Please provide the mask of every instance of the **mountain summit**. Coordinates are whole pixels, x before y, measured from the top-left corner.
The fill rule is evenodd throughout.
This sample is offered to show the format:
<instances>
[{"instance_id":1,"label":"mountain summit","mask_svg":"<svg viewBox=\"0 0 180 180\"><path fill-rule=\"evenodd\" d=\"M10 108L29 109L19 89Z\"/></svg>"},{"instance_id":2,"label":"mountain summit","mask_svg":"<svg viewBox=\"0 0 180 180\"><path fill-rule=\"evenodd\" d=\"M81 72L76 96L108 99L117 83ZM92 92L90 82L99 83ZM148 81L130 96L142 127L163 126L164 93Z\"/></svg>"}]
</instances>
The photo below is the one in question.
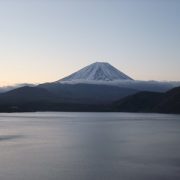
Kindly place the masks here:
<instances>
[{"instance_id":1,"label":"mountain summit","mask_svg":"<svg viewBox=\"0 0 180 180\"><path fill-rule=\"evenodd\" d=\"M134 80L128 76L117 69L108 63L104 62L97 62L85 67L78 71L64 78L59 80L59 82L66 81L86 80L95 81L106 81L123 80Z\"/></svg>"}]
</instances>

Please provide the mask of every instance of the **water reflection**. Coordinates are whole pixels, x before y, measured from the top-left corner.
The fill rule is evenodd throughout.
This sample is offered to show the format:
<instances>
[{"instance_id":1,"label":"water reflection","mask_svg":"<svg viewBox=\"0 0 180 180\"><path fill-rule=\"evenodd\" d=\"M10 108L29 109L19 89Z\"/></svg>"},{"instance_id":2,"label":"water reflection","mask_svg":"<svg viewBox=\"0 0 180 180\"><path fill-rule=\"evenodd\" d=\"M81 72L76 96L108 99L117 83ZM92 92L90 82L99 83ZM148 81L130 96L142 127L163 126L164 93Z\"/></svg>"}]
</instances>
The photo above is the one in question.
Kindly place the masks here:
<instances>
[{"instance_id":1,"label":"water reflection","mask_svg":"<svg viewBox=\"0 0 180 180\"><path fill-rule=\"evenodd\" d=\"M20 135L0 135L0 141L6 141L16 139L22 138L24 136Z\"/></svg>"}]
</instances>

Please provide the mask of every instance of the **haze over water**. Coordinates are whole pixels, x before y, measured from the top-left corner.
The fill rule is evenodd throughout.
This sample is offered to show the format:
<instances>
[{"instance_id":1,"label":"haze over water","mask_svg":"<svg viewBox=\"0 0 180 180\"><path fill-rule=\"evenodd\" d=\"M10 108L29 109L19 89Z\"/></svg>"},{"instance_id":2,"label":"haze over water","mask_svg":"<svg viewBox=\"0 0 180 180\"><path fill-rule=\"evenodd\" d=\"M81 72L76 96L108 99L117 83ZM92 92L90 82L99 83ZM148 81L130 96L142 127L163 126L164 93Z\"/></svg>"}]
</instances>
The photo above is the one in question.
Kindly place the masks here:
<instances>
[{"instance_id":1,"label":"haze over water","mask_svg":"<svg viewBox=\"0 0 180 180\"><path fill-rule=\"evenodd\" d=\"M3 180L96 180L129 180L133 179L142 180L180 180L180 115L150 114L116 113L44 113L0 114L0 179Z\"/></svg>"}]
</instances>

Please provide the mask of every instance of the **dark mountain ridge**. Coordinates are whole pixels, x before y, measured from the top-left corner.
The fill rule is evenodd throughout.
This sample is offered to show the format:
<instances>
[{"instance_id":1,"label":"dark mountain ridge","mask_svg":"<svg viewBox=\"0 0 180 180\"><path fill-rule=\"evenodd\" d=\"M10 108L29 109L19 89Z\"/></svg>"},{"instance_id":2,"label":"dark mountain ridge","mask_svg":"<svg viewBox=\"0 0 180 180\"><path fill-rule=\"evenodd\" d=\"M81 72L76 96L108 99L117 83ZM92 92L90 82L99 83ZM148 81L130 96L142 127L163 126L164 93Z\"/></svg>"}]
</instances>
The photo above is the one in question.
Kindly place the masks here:
<instances>
[{"instance_id":1,"label":"dark mountain ridge","mask_svg":"<svg viewBox=\"0 0 180 180\"><path fill-rule=\"evenodd\" d=\"M129 95L130 95L134 94L138 92L136 89L125 88L111 85L95 84L85 84L81 83L77 84L70 84L52 83L48 83L46 84L42 84L37 87L43 88L54 94L60 98L65 100L67 102L71 102L83 104L106 104L111 103L116 100L121 99Z\"/></svg>"},{"instance_id":2,"label":"dark mountain ridge","mask_svg":"<svg viewBox=\"0 0 180 180\"><path fill-rule=\"evenodd\" d=\"M41 85L34 87L30 87L26 86L9 91L5 93L0 94L0 112L23 111L103 111L107 110L108 104L112 103L114 100L119 99L131 94L134 94L138 91L134 90L125 88L119 88L115 86L99 85L95 85L87 84L89 85L80 84L74 85L58 84L57 87L54 83L49 85L44 87Z\"/></svg>"},{"instance_id":3,"label":"dark mountain ridge","mask_svg":"<svg viewBox=\"0 0 180 180\"><path fill-rule=\"evenodd\" d=\"M140 92L134 95L129 96L113 103L112 108L114 111L125 112L149 112L168 113L174 113L179 114L180 112L180 87L178 87L171 90L170 90L165 93L149 92Z\"/></svg>"},{"instance_id":4,"label":"dark mountain ridge","mask_svg":"<svg viewBox=\"0 0 180 180\"><path fill-rule=\"evenodd\" d=\"M165 96L159 104L154 107L153 111L163 113L180 113L180 87L176 87L178 88L175 88L169 91L165 94Z\"/></svg>"},{"instance_id":5,"label":"dark mountain ridge","mask_svg":"<svg viewBox=\"0 0 180 180\"><path fill-rule=\"evenodd\" d=\"M22 112L27 111L110 111L133 112L151 112L174 113L179 113L180 102L180 88L175 88L167 92L171 87L177 86L178 83L173 84L169 83L162 83L153 81L145 82L134 80L108 63L102 62L96 62L79 70L66 77L54 82L41 84L33 87L26 86L17 88L0 94L0 112L14 112L18 111Z\"/></svg>"},{"instance_id":6,"label":"dark mountain ridge","mask_svg":"<svg viewBox=\"0 0 180 180\"><path fill-rule=\"evenodd\" d=\"M123 98L118 101L117 100L113 103L95 103L96 99L93 103L82 101L77 101L79 102L72 101L62 98L51 92L46 89L41 88L37 87L24 87L13 90L6 93L0 94L0 112L15 112L48 111L79 111L77 112L86 111L86 112L90 111L97 112L95 111L108 112L144 112L173 113L180 114L180 87L170 90L165 93L149 92L139 92L133 95Z\"/></svg>"},{"instance_id":7,"label":"dark mountain ridge","mask_svg":"<svg viewBox=\"0 0 180 180\"><path fill-rule=\"evenodd\" d=\"M57 97L53 94L47 90L42 88L37 87L33 87L25 86L23 87L22 87L9 91L5 93L0 94L0 105L5 104L20 104L30 102L47 101L55 101Z\"/></svg>"}]
</instances>

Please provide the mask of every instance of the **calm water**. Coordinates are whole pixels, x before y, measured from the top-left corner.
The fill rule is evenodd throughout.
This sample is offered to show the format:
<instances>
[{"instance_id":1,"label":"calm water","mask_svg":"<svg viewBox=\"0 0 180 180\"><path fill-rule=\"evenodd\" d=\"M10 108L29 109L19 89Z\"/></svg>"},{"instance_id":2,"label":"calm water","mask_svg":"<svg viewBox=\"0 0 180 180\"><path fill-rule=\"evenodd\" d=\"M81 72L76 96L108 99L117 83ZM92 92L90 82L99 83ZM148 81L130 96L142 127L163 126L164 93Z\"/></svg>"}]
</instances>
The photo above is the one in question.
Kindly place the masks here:
<instances>
[{"instance_id":1,"label":"calm water","mask_svg":"<svg viewBox=\"0 0 180 180\"><path fill-rule=\"evenodd\" d=\"M108 113L24 113L20 114L0 114L0 180L180 180L180 115L149 114Z\"/></svg>"}]
</instances>

